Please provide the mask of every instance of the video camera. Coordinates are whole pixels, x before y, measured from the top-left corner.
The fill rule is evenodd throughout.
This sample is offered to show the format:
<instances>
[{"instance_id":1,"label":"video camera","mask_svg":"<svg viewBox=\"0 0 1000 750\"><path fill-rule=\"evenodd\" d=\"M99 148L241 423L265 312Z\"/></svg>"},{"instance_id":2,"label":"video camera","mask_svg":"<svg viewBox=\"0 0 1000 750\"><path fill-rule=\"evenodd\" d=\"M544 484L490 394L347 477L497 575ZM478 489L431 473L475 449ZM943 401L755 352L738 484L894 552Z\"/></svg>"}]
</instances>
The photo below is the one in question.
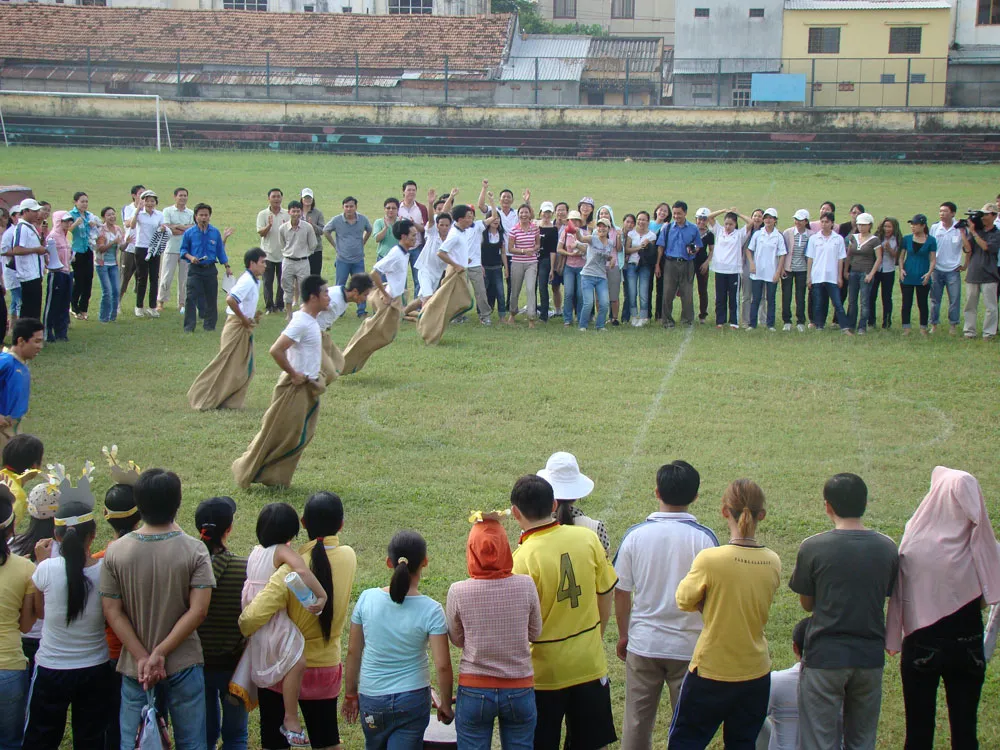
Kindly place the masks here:
<instances>
[{"instance_id":1,"label":"video camera","mask_svg":"<svg viewBox=\"0 0 1000 750\"><path fill-rule=\"evenodd\" d=\"M983 220L984 212L980 210L969 210L965 212L967 218L958 220L955 225L961 229L965 229L971 224L976 231L983 231L984 229Z\"/></svg>"}]
</instances>

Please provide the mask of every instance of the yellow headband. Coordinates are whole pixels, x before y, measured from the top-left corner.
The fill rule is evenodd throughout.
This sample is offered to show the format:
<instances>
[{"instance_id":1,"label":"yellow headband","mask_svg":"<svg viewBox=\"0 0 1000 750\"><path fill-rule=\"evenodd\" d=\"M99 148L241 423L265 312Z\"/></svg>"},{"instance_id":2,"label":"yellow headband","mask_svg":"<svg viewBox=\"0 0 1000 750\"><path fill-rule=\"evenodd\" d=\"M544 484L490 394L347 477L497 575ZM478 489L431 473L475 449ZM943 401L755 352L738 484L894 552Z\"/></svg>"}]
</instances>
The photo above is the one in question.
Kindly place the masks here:
<instances>
[{"instance_id":1,"label":"yellow headband","mask_svg":"<svg viewBox=\"0 0 1000 750\"><path fill-rule=\"evenodd\" d=\"M0 529L5 529L9 527L13 523L15 519L15 515L13 510L9 517L0 525Z\"/></svg>"},{"instance_id":2,"label":"yellow headband","mask_svg":"<svg viewBox=\"0 0 1000 750\"><path fill-rule=\"evenodd\" d=\"M124 511L112 511L105 508L103 512L105 520L127 518L137 513L137 506Z\"/></svg>"},{"instance_id":3,"label":"yellow headband","mask_svg":"<svg viewBox=\"0 0 1000 750\"><path fill-rule=\"evenodd\" d=\"M54 526L75 526L93 520L93 512L89 512L79 516L75 516L64 518L54 518Z\"/></svg>"}]
</instances>

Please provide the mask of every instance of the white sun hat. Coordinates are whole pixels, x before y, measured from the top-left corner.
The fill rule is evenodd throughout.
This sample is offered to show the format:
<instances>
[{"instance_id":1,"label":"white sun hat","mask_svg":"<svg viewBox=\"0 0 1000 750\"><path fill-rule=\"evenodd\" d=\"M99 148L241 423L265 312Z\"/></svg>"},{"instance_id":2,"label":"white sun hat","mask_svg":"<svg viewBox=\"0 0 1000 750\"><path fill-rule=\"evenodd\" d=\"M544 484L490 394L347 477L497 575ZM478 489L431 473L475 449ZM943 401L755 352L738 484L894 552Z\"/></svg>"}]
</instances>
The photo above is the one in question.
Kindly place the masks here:
<instances>
[{"instance_id":1,"label":"white sun hat","mask_svg":"<svg viewBox=\"0 0 1000 750\"><path fill-rule=\"evenodd\" d=\"M590 494L594 488L594 482L580 471L576 457L572 454L567 452L555 452L548 460L544 469L537 472L538 476L546 480L553 488L555 499L560 500L577 500Z\"/></svg>"}]
</instances>

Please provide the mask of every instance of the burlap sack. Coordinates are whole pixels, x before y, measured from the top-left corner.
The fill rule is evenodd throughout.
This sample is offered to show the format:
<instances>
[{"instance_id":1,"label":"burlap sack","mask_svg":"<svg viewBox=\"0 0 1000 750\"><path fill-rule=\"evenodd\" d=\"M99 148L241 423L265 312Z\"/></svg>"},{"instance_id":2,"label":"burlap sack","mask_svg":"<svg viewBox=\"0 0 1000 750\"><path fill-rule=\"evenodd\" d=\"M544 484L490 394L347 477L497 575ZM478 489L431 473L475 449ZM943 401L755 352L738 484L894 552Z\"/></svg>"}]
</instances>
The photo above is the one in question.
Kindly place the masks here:
<instances>
[{"instance_id":1,"label":"burlap sack","mask_svg":"<svg viewBox=\"0 0 1000 750\"><path fill-rule=\"evenodd\" d=\"M313 437L318 419L321 394L325 392L327 386L322 382L310 381L302 385L293 385L288 373L282 373L272 395L271 403L264 415L260 429L243 455L232 463L232 471L237 485L245 489L252 483L288 487L303 451Z\"/></svg>"},{"instance_id":2,"label":"burlap sack","mask_svg":"<svg viewBox=\"0 0 1000 750\"><path fill-rule=\"evenodd\" d=\"M424 305L418 318L416 326L418 332L427 344L435 344L439 342L449 322L456 317L469 312L472 308L472 298L470 293L467 273L465 269L457 269L453 266L449 266L444 279L437 290Z\"/></svg>"},{"instance_id":3,"label":"burlap sack","mask_svg":"<svg viewBox=\"0 0 1000 750\"><path fill-rule=\"evenodd\" d=\"M374 352L390 344L394 340L399 328L403 309L400 297L393 298L391 305L386 305L377 290L369 297L368 304L374 308L375 312L363 322L349 342L343 353L344 361L341 374L348 375L360 371Z\"/></svg>"},{"instance_id":4,"label":"burlap sack","mask_svg":"<svg viewBox=\"0 0 1000 750\"><path fill-rule=\"evenodd\" d=\"M338 378L343 370L344 362L344 356L339 349L333 342L327 330L321 333L323 355L322 356L321 373L328 385Z\"/></svg>"},{"instance_id":5,"label":"burlap sack","mask_svg":"<svg viewBox=\"0 0 1000 750\"><path fill-rule=\"evenodd\" d=\"M219 353L197 377L187 393L189 402L193 409L203 411L222 408L242 410L255 368L253 331L244 327L236 315L227 315L222 332Z\"/></svg>"}]
</instances>

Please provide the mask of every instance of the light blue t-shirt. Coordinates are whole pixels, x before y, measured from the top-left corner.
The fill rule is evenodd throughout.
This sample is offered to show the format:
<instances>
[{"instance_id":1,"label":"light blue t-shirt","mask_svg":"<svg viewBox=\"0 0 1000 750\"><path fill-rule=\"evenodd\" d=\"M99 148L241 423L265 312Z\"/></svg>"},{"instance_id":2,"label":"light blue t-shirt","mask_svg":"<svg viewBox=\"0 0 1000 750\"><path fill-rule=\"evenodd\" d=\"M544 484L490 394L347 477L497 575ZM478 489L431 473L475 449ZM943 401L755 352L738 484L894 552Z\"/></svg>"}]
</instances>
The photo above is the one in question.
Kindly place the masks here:
<instances>
[{"instance_id":1,"label":"light blue t-shirt","mask_svg":"<svg viewBox=\"0 0 1000 750\"><path fill-rule=\"evenodd\" d=\"M433 635L446 635L448 631L444 611L439 603L423 595L406 597L402 604L393 603L388 593L379 588L364 590L360 596L352 613L351 622L363 626L365 644L361 664L359 693L370 696L381 696L418 690L430 686L430 675L427 654L428 636Z\"/></svg>"}]
</instances>

